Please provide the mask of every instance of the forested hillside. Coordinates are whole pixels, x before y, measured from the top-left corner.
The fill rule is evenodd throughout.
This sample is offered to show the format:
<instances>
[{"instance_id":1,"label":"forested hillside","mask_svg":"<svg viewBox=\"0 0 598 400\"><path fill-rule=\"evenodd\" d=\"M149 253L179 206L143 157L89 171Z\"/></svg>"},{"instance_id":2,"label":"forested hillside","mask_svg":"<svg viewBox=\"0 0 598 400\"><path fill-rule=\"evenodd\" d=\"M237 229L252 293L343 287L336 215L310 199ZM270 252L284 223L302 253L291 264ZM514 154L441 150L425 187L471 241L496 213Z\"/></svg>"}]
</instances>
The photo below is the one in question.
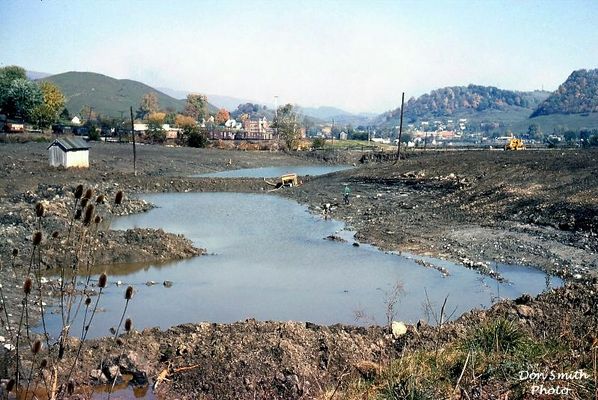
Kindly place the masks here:
<instances>
[{"instance_id":1,"label":"forested hillside","mask_svg":"<svg viewBox=\"0 0 598 400\"><path fill-rule=\"evenodd\" d=\"M578 114L598 112L598 69L589 70L581 69L573 72L563 84L545 100L539 105L532 115L532 117L555 114Z\"/></svg>"}]
</instances>

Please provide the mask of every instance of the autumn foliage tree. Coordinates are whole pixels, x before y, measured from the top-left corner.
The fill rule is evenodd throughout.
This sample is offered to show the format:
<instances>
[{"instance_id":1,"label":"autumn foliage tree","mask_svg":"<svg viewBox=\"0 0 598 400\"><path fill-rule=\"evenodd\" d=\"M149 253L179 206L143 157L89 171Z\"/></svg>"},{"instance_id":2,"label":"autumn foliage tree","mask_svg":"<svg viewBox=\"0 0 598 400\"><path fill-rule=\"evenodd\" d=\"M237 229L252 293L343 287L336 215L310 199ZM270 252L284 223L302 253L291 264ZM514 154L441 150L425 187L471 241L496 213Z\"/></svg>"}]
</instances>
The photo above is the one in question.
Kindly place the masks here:
<instances>
[{"instance_id":1,"label":"autumn foliage tree","mask_svg":"<svg viewBox=\"0 0 598 400\"><path fill-rule=\"evenodd\" d=\"M206 117L208 113L207 106L207 96L200 94L189 94L187 97L185 107L183 113L185 115L193 118L198 121Z\"/></svg>"},{"instance_id":2,"label":"autumn foliage tree","mask_svg":"<svg viewBox=\"0 0 598 400\"><path fill-rule=\"evenodd\" d=\"M91 121L96 121L98 117L98 116L97 112L92 109L94 108L89 105L84 105L81 109L79 113L83 119L84 119L88 122L86 123L91 123Z\"/></svg>"},{"instance_id":3,"label":"autumn foliage tree","mask_svg":"<svg viewBox=\"0 0 598 400\"><path fill-rule=\"evenodd\" d=\"M150 114L149 113L148 120L149 124L160 125L160 126L163 124L166 117L166 113L162 112L154 112Z\"/></svg>"},{"instance_id":4,"label":"autumn foliage tree","mask_svg":"<svg viewBox=\"0 0 598 400\"><path fill-rule=\"evenodd\" d=\"M54 83L48 81L44 81L39 84L42 94L42 103L35 107L32 111L31 119L41 128L47 127L58 120L59 114L64 108L65 101L65 97L60 90Z\"/></svg>"},{"instance_id":5,"label":"autumn foliage tree","mask_svg":"<svg viewBox=\"0 0 598 400\"><path fill-rule=\"evenodd\" d=\"M297 142L300 138L301 134L301 125L299 117L293 106L291 104L287 104L278 108L273 126L275 127L279 136L284 142L288 149L295 149L297 146Z\"/></svg>"},{"instance_id":6,"label":"autumn foliage tree","mask_svg":"<svg viewBox=\"0 0 598 400\"><path fill-rule=\"evenodd\" d=\"M175 118L175 122L176 126L183 129L190 128L196 126L196 120L192 117L180 114L177 114Z\"/></svg>"},{"instance_id":7,"label":"autumn foliage tree","mask_svg":"<svg viewBox=\"0 0 598 400\"><path fill-rule=\"evenodd\" d=\"M216 115L215 120L216 124L220 125L224 125L230 118L230 113L226 110L227 109L221 108Z\"/></svg>"},{"instance_id":8,"label":"autumn foliage tree","mask_svg":"<svg viewBox=\"0 0 598 400\"><path fill-rule=\"evenodd\" d=\"M149 139L153 142L163 143L166 138L166 136L162 126L166 117L166 113L162 112L154 112L148 115L148 131Z\"/></svg>"},{"instance_id":9,"label":"autumn foliage tree","mask_svg":"<svg viewBox=\"0 0 598 400\"><path fill-rule=\"evenodd\" d=\"M155 113L159 111L159 104L157 96L153 91L148 93L144 94L142 98L140 103L139 108L136 113L137 114L137 118L144 119L150 114Z\"/></svg>"}]
</instances>

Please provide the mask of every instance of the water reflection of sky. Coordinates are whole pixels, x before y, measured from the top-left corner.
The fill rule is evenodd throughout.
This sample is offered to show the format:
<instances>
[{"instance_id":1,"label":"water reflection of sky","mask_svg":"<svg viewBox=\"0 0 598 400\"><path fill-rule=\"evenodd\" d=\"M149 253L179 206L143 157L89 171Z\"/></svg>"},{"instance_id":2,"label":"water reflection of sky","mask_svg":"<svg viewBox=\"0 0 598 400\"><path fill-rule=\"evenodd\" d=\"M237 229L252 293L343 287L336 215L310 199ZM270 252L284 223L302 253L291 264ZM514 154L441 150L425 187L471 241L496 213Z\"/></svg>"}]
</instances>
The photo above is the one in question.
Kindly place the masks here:
<instances>
[{"instance_id":1,"label":"water reflection of sky","mask_svg":"<svg viewBox=\"0 0 598 400\"><path fill-rule=\"evenodd\" d=\"M207 249L210 255L169 263L116 266L110 277L111 283L100 303L103 311L97 314L90 335L102 335L118 323L124 304L125 285L134 285L136 294L127 311L137 329L155 326L166 327L187 322L230 322L252 318L263 320L297 320L325 324L342 323L355 324L356 313L363 314L362 324L374 322L381 324L386 321L386 301L397 282L404 288L398 302L395 319L413 322L425 317L426 292L432 307L439 307L448 295L447 308L457 316L475 307L488 307L497 296L514 298L524 292L537 295L546 285L545 274L535 269L499 265L500 271L511 283L504 284L452 263L427 257L416 257L443 266L451 272L447 278L436 270L417 265L413 258L382 252L371 246L334 242L322 239L344 228L342 222L323 219L307 212L306 208L293 201L270 195L227 193L189 193L184 194L160 194L143 196L158 207L149 212L115 219L112 228L151 227L185 235L197 246ZM56 327L59 322L57 317L50 317L50 325ZM162 284L166 279L175 283L169 289ZM147 281L156 281L157 285L147 286ZM113 285L118 280L122 281L122 287Z\"/></svg>"}]
</instances>

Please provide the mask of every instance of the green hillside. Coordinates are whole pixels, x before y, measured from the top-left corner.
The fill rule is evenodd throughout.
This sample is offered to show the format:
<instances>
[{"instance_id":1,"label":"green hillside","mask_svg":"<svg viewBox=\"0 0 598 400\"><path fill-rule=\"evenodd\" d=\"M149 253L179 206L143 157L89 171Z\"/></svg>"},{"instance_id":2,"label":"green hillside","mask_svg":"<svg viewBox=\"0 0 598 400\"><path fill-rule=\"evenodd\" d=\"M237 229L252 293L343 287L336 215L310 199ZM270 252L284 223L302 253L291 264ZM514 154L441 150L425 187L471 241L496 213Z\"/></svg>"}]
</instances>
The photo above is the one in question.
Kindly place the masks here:
<instances>
[{"instance_id":1,"label":"green hillside","mask_svg":"<svg viewBox=\"0 0 598 400\"><path fill-rule=\"evenodd\" d=\"M542 132L549 133L556 131L563 131L572 130L577 131L583 129L594 129L598 128L598 112L593 113L575 114L557 114L543 115L532 118L528 118L524 120L517 122L512 125L512 130L515 132L525 132L531 124L536 124L540 127Z\"/></svg>"},{"instance_id":2,"label":"green hillside","mask_svg":"<svg viewBox=\"0 0 598 400\"><path fill-rule=\"evenodd\" d=\"M94 111L106 116L118 117L122 111L128 113L129 107L133 106L133 110L137 109L144 94L152 92L157 95L160 108L164 110L183 111L185 101L175 99L147 85L137 81L126 79L117 79L97 73L87 72L76 72L72 71L47 77L42 79L50 81L59 86L66 98L66 107L71 114L77 114L86 105L93 107ZM209 111L213 112L217 109L210 104Z\"/></svg>"}]
</instances>

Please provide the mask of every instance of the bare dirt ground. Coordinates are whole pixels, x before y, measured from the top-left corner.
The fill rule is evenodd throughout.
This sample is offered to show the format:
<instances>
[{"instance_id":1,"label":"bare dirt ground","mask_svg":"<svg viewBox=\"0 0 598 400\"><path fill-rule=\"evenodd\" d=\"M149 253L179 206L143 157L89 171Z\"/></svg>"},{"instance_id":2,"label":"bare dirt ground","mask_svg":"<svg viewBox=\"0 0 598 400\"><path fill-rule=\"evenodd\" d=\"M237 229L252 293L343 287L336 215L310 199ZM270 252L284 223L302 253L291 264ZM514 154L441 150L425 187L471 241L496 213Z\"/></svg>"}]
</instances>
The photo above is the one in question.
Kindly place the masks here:
<instances>
[{"instance_id":1,"label":"bare dirt ground","mask_svg":"<svg viewBox=\"0 0 598 400\"><path fill-rule=\"evenodd\" d=\"M119 348L111 339L92 340L83 355L84 359L76 375L78 384L98 384L111 377L110 366L141 381L161 382L156 391L162 398L249 399L331 398L329 394L348 390L350 380L370 379L405 349L427 348L432 342L436 348L468 335L469 329L493 318L503 317L513 321L537 340L552 339L584 352L572 353L565 365L587 368L588 332L597 332L595 279L598 266L598 151L482 152L413 153L399 163L369 164L352 170L324 176L305 178L303 186L278 190L277 194L294 198L319 213L326 202L332 205L331 217L344 220L356 233L356 239L382 248L445 257L488 274L487 260L537 266L580 284L547 293L535 299L499 303L490 311L476 311L438 329L410 327L407 336L395 341L383 328L321 327L310 324L249 321L230 325L198 324L175 327L167 331L149 330L124 337ZM120 214L144 211L150 206L134 198L140 192L226 191L263 192L271 188L259 179L236 179L188 178L192 174L221 170L278 165L303 165L316 162L308 155L144 146L138 146L137 176L133 176L131 145L93 143L89 170L60 170L47 167L46 143L0 144L0 251L4 266L13 264L12 248L20 249L14 275L2 272L3 285L9 298L18 299L23 278L22 267L29 261L31 233L39 227L33 211L37 202L45 202L47 211L41 228L49 234L55 229L62 229L73 201L73 189L80 183L111 200L119 189L125 191L126 201ZM182 237L154 230L115 232L106 230L96 245L102 262L114 262L186 257L199 253ZM498 398L501 385L511 385L510 378L487 379L489 398ZM343 205L342 193L345 183L351 188L351 204ZM164 371L170 380L160 380L160 373Z\"/></svg>"},{"instance_id":2,"label":"bare dirt ground","mask_svg":"<svg viewBox=\"0 0 598 400\"><path fill-rule=\"evenodd\" d=\"M354 170L341 172L333 175L308 178L303 186L283 194L309 204L313 210L321 212L324 204L333 204L332 217L344 220L356 231L358 240L374 244L383 249L413 252L451 259L472 267L485 269L481 263L491 261L536 266L564 277L583 279L598 273L598 151L534 151L514 152L492 151L471 151L418 154L413 154L398 163L373 164ZM344 205L342 194L345 183L351 188L351 205Z\"/></svg>"}]
</instances>

